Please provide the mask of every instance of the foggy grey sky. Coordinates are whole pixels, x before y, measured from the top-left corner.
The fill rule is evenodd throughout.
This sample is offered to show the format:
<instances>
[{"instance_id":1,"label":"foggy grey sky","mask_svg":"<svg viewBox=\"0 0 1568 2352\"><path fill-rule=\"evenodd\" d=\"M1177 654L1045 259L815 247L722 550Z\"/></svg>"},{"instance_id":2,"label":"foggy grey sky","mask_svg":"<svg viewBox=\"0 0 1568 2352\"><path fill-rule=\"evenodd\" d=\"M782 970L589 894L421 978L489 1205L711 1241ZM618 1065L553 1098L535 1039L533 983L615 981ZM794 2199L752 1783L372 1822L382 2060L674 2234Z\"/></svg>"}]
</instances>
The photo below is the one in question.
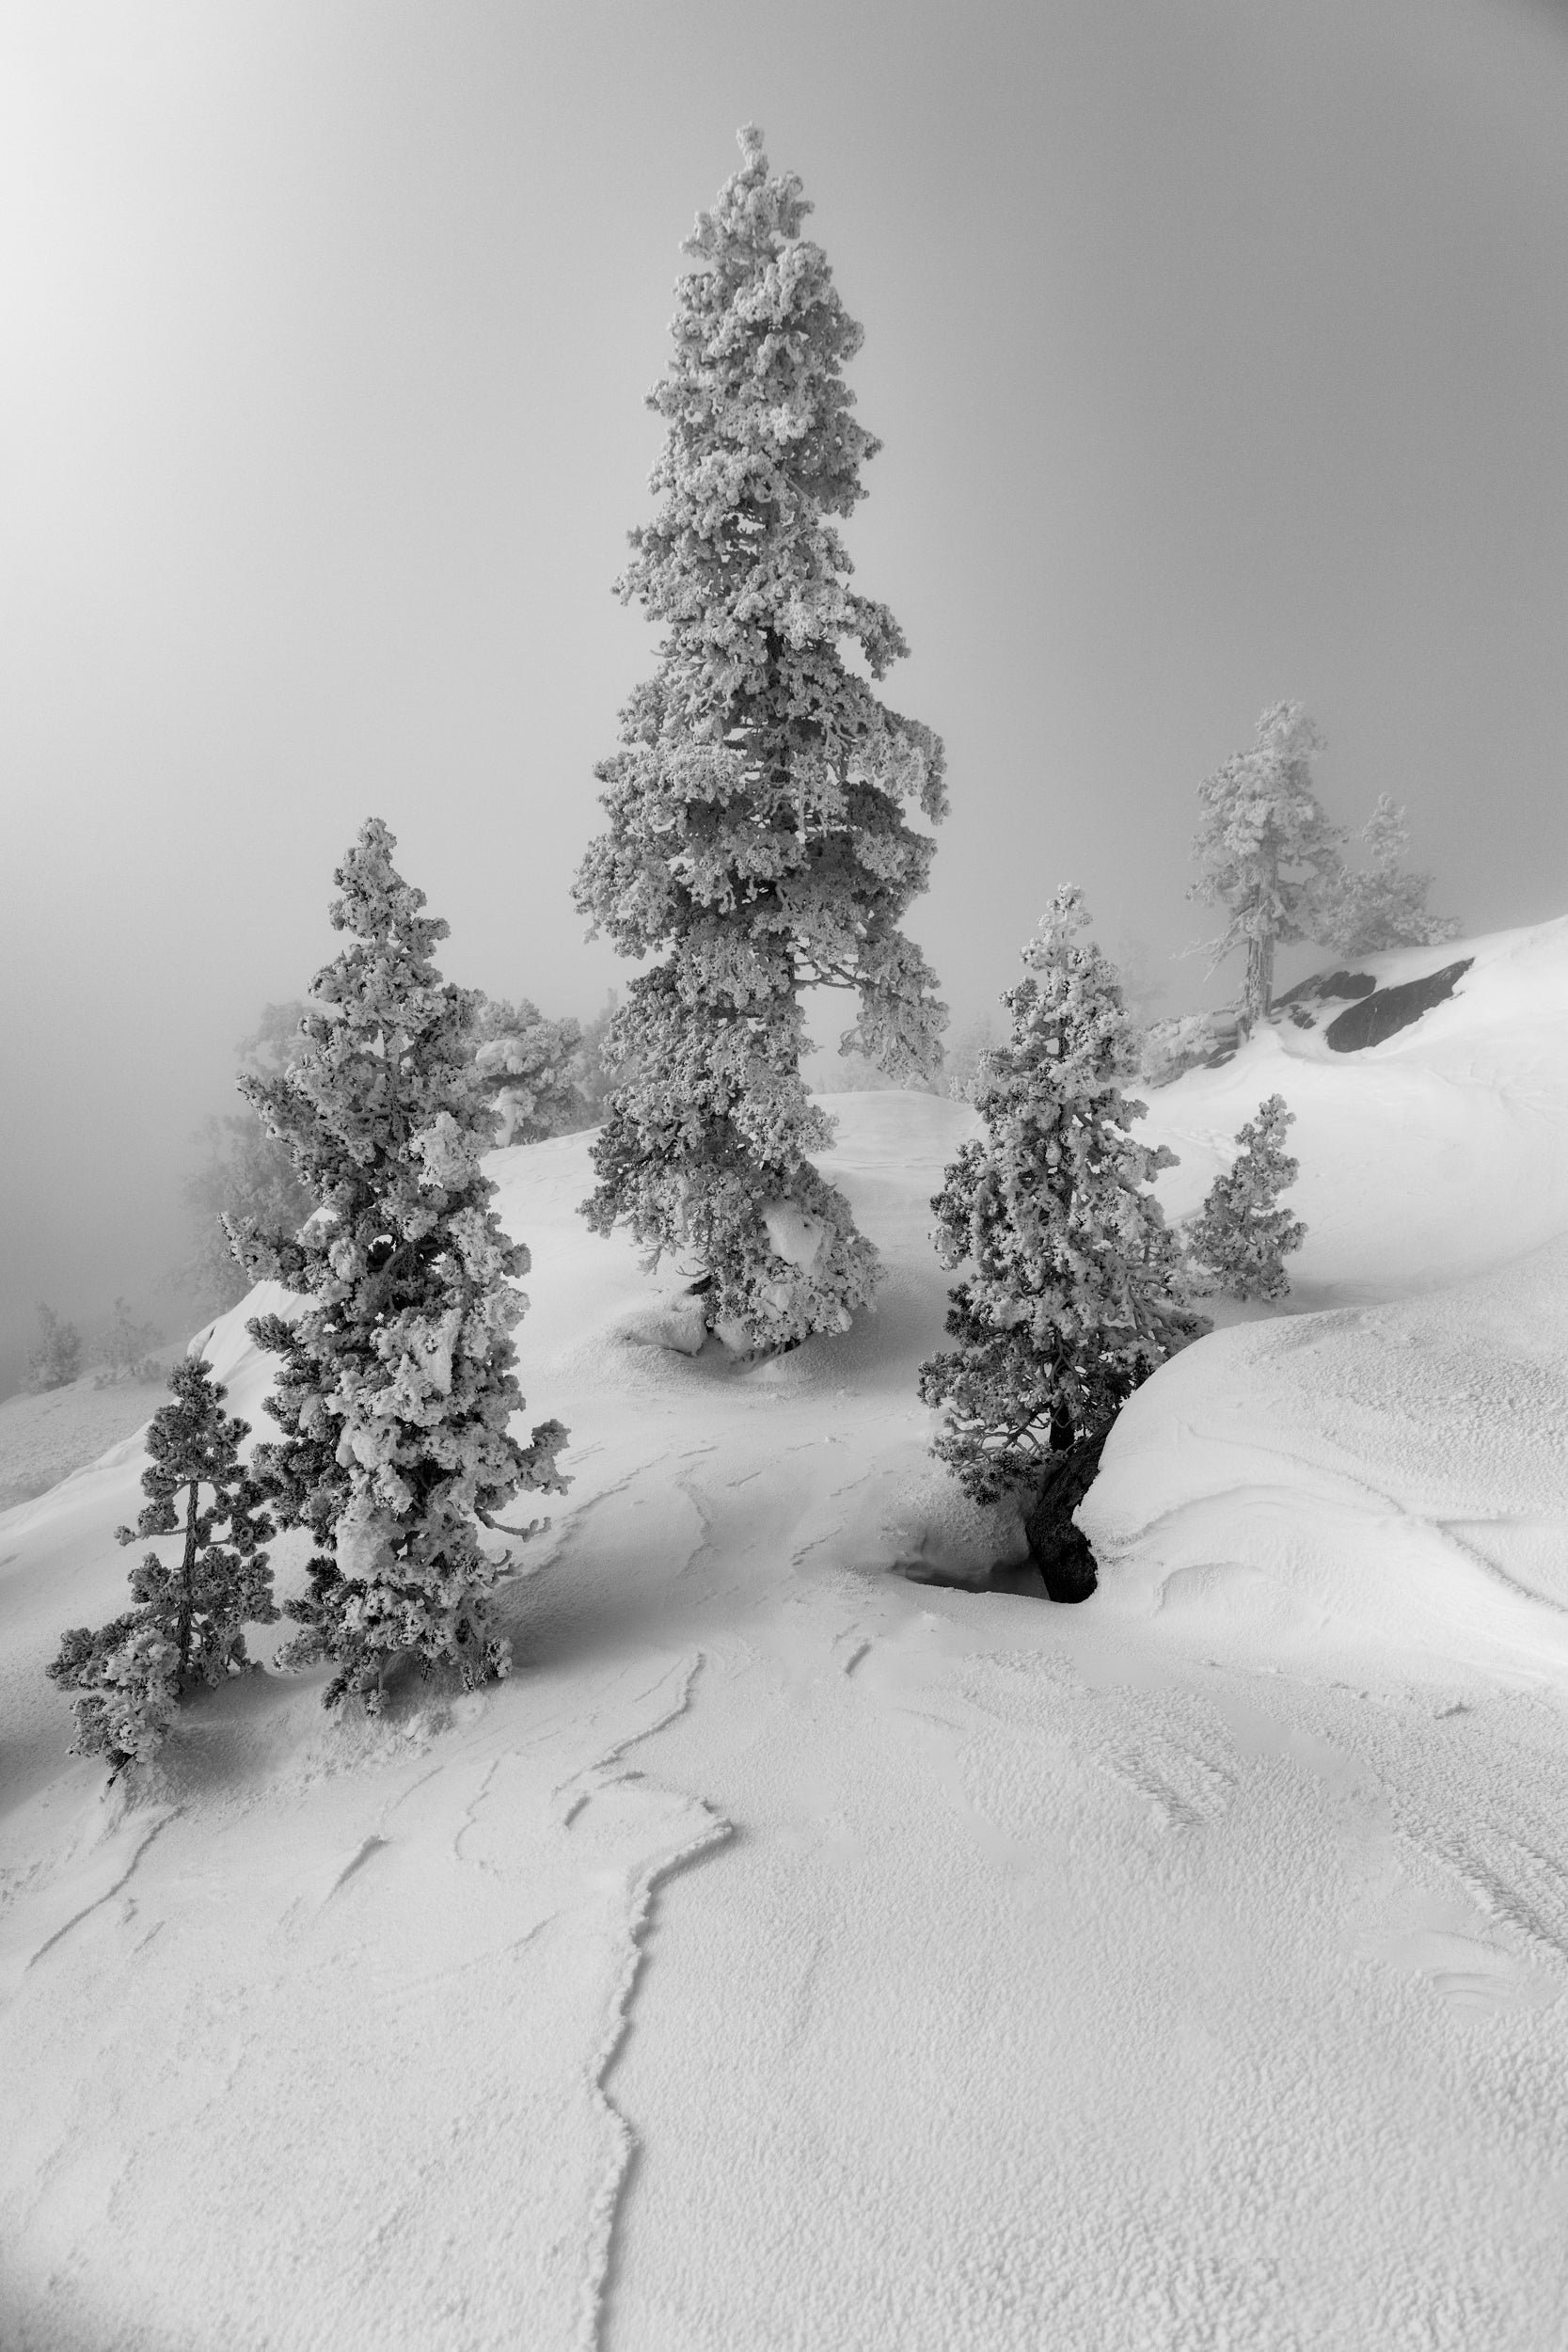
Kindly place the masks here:
<instances>
[{"instance_id":1,"label":"foggy grey sky","mask_svg":"<svg viewBox=\"0 0 1568 2352\"><path fill-rule=\"evenodd\" d=\"M883 449L849 537L863 587L892 604L915 647L889 698L946 736L953 799L930 894L912 917L960 1024L990 1005L1053 887L1080 881L1108 941L1128 928L1163 958L1206 927L1184 900L1196 785L1277 697L1305 698L1330 739L1320 780L1332 814L1358 824L1380 789L1407 801L1436 902L1479 930L1568 913L1568 19L1518 0L1014 0L1014 5L689 5L380 0L12 0L0 13L0 771L4 850L0 1385L39 1295L89 1318L119 1290L143 1295L181 1246L177 1188L201 1115L229 1107L233 1041L329 955L330 870L369 812L392 823L404 869L451 924L451 977L587 1013L626 969L582 938L568 884L597 816L592 763L613 747L617 707L655 660L655 631L610 595L658 440L641 396L663 367L680 237L736 165L735 127L758 119L774 166L800 171L844 299L867 330L851 379ZM1205 994L1196 961L1170 966L1173 1006Z\"/></svg>"}]
</instances>

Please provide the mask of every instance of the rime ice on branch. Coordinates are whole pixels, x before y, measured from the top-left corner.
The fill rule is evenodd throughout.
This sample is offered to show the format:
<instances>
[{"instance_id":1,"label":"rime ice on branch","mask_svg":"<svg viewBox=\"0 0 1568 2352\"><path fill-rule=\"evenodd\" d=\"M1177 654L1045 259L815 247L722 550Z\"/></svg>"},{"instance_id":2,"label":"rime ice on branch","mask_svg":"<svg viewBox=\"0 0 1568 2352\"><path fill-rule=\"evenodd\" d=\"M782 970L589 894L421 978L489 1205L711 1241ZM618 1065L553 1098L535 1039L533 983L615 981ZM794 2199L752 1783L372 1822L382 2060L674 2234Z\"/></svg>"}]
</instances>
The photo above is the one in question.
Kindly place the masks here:
<instances>
[{"instance_id":1,"label":"rime ice on branch","mask_svg":"<svg viewBox=\"0 0 1568 2352\"><path fill-rule=\"evenodd\" d=\"M1023 955L1026 976L1003 998L1011 1014L1011 1037L983 1058L974 1100L987 1134L962 1147L933 1202L942 1263L967 1268L952 1294L946 1329L958 1343L921 1368L923 1401L947 1409L933 1449L978 1501L1035 1494L1053 1454L1101 1436L1131 1391L1166 1359L1209 1327L1187 1307L1180 1248L1149 1186L1175 1154L1136 1143L1129 1130L1145 1106L1122 1095L1137 1049L1114 969L1096 946L1075 938L1088 920L1077 889L1060 889Z\"/></svg>"},{"instance_id":2,"label":"rime ice on branch","mask_svg":"<svg viewBox=\"0 0 1568 2352\"><path fill-rule=\"evenodd\" d=\"M743 164L687 243L697 265L679 282L671 368L649 400L669 429L651 484L661 501L655 521L630 534L634 556L618 588L666 628L659 668L622 713L621 750L598 768L610 828L591 846L576 886L578 906L625 955L663 957L631 982L611 1041L626 1072L594 1156L599 1182L585 1213L601 1232L625 1220L653 1257L675 1251L708 1279L708 1319L748 1344L773 1346L844 1326L876 1283L876 1253L807 1155L832 1139L801 1080L801 988L824 984L856 991L860 1016L843 1041L895 1075L934 1069L943 1017L929 968L897 926L927 878L933 845L902 816L911 800L933 821L944 813L942 746L930 730L890 710L843 659L847 643L877 680L907 647L891 612L849 587L850 563L832 518L848 516L863 493L860 469L879 446L855 421L842 372L863 339L835 293L825 254L800 232L809 208L795 176L770 174L756 130L740 133ZM782 1212L810 1247L777 1247Z\"/></svg>"},{"instance_id":3,"label":"rime ice on branch","mask_svg":"<svg viewBox=\"0 0 1568 2352\"><path fill-rule=\"evenodd\" d=\"M425 897L397 875L388 827L372 818L335 876L342 894L331 920L352 944L315 977L304 1023L305 1050L282 1074L242 1080L242 1089L271 1130L287 1140L301 1179L323 1207L295 1238L236 1224L233 1238L254 1279L270 1275L311 1297L299 1322L266 1316L249 1326L257 1342L283 1358L270 1410L285 1435L256 1454L285 1524L308 1526L323 1548L309 1564L310 1594L288 1610L304 1627L278 1662L333 1661L325 1703L356 1693L377 1710L388 1669L404 1655L456 1667L468 1686L509 1670L509 1644L494 1630L491 1594L502 1567L482 1550L478 1536L520 1491L562 1487L554 1458L566 1438L558 1421L536 1426L526 1449L507 1432L522 1406L511 1334L528 1304L509 1278L527 1273L529 1253L503 1234L479 1159L494 1144L495 1118L470 1054L476 995L441 980L431 952L449 926L420 914Z\"/></svg>"}]
</instances>

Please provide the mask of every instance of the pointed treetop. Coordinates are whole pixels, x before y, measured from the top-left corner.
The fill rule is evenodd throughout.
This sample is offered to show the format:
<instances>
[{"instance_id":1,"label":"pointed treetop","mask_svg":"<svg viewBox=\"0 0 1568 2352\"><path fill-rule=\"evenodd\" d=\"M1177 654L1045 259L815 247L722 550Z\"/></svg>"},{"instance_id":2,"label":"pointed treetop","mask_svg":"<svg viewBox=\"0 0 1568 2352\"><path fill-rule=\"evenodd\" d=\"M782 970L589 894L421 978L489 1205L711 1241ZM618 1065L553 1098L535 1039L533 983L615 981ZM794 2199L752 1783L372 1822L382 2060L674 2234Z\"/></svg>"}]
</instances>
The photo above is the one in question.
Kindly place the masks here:
<instances>
[{"instance_id":1,"label":"pointed treetop","mask_svg":"<svg viewBox=\"0 0 1568 2352\"><path fill-rule=\"evenodd\" d=\"M436 942L450 935L450 926L444 919L421 917L419 911L427 903L424 891L403 881L391 861L397 839L382 818L372 817L362 826L356 841L334 874L334 882L344 895L331 905L330 919L334 929L348 930L368 941L398 936L406 942L417 958L423 960Z\"/></svg>"},{"instance_id":2,"label":"pointed treetop","mask_svg":"<svg viewBox=\"0 0 1568 2352\"><path fill-rule=\"evenodd\" d=\"M742 167L724 183L713 207L699 211L692 234L683 242L683 249L712 262L723 244L740 232L749 232L748 243L776 252L799 235L802 221L815 208L804 196L802 183L795 173L770 174L760 127L749 122L736 134L742 157Z\"/></svg>"},{"instance_id":3,"label":"pointed treetop","mask_svg":"<svg viewBox=\"0 0 1568 2352\"><path fill-rule=\"evenodd\" d=\"M1287 763L1310 758L1326 749L1326 739L1301 702L1285 700L1266 708L1257 723L1258 750Z\"/></svg>"}]
</instances>

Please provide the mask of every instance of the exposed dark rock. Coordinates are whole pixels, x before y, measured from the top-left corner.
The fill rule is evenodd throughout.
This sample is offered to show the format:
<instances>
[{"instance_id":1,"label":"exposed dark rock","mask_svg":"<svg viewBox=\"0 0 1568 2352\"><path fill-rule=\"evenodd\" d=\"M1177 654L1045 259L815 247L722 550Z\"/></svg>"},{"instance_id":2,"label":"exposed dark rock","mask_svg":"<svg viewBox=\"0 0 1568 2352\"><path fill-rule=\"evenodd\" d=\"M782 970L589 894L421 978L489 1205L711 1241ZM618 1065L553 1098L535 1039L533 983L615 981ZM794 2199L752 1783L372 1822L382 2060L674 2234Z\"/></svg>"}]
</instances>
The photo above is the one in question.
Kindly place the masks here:
<instances>
[{"instance_id":1,"label":"exposed dark rock","mask_svg":"<svg viewBox=\"0 0 1568 2352\"><path fill-rule=\"evenodd\" d=\"M1097 1567L1089 1542L1072 1521L1072 1514L1095 1480L1110 1426L1053 1454L1024 1524L1032 1558L1042 1578L1048 1597L1058 1602L1076 1603L1089 1597L1097 1586Z\"/></svg>"},{"instance_id":2,"label":"exposed dark rock","mask_svg":"<svg viewBox=\"0 0 1568 2352\"><path fill-rule=\"evenodd\" d=\"M1359 999L1370 995L1376 989L1374 976L1339 969L1329 973L1312 975L1273 1000L1272 1009L1328 999Z\"/></svg>"},{"instance_id":3,"label":"exposed dark rock","mask_svg":"<svg viewBox=\"0 0 1568 2352\"><path fill-rule=\"evenodd\" d=\"M1355 1051L1380 1043L1451 995L1457 980L1469 969L1474 959L1466 958L1449 964L1424 977L1371 993L1337 1018L1323 1033L1328 1046L1338 1052Z\"/></svg>"}]
</instances>

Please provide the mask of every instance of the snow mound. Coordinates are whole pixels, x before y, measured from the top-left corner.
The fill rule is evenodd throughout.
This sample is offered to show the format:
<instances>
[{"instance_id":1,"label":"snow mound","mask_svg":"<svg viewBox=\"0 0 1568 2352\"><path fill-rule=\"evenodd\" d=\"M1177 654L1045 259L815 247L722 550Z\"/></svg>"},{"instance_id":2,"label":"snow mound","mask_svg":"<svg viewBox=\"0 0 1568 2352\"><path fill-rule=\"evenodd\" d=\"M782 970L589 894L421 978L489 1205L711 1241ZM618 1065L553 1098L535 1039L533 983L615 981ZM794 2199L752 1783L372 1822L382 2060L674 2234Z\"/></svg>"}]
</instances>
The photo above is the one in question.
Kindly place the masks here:
<instances>
[{"instance_id":1,"label":"snow mound","mask_svg":"<svg viewBox=\"0 0 1568 2352\"><path fill-rule=\"evenodd\" d=\"M1079 1513L1117 1605L1156 1610L1180 1640L1311 1674L1554 1678L1568 1686L1568 1236L1498 1272L1403 1303L1236 1327L1183 1353L1132 1399L1115 1427L1097 1483Z\"/></svg>"},{"instance_id":2,"label":"snow mound","mask_svg":"<svg viewBox=\"0 0 1568 2352\"><path fill-rule=\"evenodd\" d=\"M1216 1173L1232 1159L1234 1135L1269 1094L1280 1092L1295 1118L1289 1143L1302 1168L1287 1204L1308 1224L1307 1241L1290 1267L1297 1309L1394 1299L1497 1268L1568 1229L1568 918L1541 926L1359 960L1354 969L1382 991L1469 960L1451 994L1384 1041L1349 1055L1334 1052L1321 1028L1299 1029L1287 1016L1258 1031L1223 1068L1195 1070L1151 1096L1146 1133L1177 1151L1180 1163L1160 1184L1168 1216L1194 1213ZM1332 1019L1351 999L1323 1006Z\"/></svg>"}]
</instances>

